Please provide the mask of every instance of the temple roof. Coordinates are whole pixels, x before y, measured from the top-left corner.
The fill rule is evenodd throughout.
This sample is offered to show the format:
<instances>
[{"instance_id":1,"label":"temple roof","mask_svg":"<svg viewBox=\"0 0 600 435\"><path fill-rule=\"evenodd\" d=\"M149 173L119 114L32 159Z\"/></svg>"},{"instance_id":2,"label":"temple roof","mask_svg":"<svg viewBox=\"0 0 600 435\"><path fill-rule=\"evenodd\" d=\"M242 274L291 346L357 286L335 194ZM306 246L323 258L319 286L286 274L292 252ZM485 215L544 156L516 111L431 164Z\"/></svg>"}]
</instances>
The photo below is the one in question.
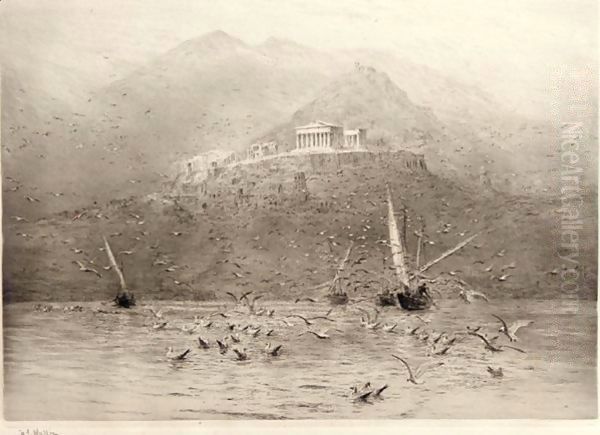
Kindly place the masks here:
<instances>
[{"instance_id":1,"label":"temple roof","mask_svg":"<svg viewBox=\"0 0 600 435\"><path fill-rule=\"evenodd\" d=\"M336 127L340 128L341 126L334 124L329 123L318 120L317 121L313 121L312 123L302 126L295 127L296 130L299 129L315 128L320 127Z\"/></svg>"}]
</instances>

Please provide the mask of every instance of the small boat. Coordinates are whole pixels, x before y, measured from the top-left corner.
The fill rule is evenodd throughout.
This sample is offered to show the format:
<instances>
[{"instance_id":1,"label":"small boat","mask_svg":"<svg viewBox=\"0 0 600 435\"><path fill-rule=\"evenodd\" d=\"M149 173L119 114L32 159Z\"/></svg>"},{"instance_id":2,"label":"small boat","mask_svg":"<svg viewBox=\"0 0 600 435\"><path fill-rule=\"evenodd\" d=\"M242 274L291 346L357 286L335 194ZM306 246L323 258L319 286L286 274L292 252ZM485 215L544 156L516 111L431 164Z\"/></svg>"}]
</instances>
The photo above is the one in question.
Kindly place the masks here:
<instances>
[{"instance_id":1,"label":"small boat","mask_svg":"<svg viewBox=\"0 0 600 435\"><path fill-rule=\"evenodd\" d=\"M349 300L347 293L341 288L340 281L346 265L350 257L354 242L352 242L347 250L345 255L340 264L333 279L330 287L329 292L326 297L332 305L342 305L346 304Z\"/></svg>"},{"instance_id":2,"label":"small boat","mask_svg":"<svg viewBox=\"0 0 600 435\"><path fill-rule=\"evenodd\" d=\"M332 305L342 305L346 304L349 300L348 294L344 293L333 293L331 294L326 295L326 297Z\"/></svg>"},{"instance_id":3,"label":"small boat","mask_svg":"<svg viewBox=\"0 0 600 435\"><path fill-rule=\"evenodd\" d=\"M420 291L416 294L411 293L407 292L399 292L397 295L398 301L401 307L406 310L416 311L417 310L424 310L429 308L433 305L433 300L430 295L426 288L425 288L423 292Z\"/></svg>"},{"instance_id":4,"label":"small boat","mask_svg":"<svg viewBox=\"0 0 600 435\"><path fill-rule=\"evenodd\" d=\"M390 190L388 185L387 189L388 211L388 225L391 250L395 273L398 283L398 287L402 289L396 293L396 297L401 307L406 310L424 310L429 308L433 305L433 301L425 285L420 285L415 289L410 280L407 269L404 244L396 223L394 208ZM384 293L378 297L380 302L388 302L389 298ZM393 305L396 305L394 300Z\"/></svg>"},{"instance_id":5,"label":"small boat","mask_svg":"<svg viewBox=\"0 0 600 435\"><path fill-rule=\"evenodd\" d=\"M453 248L446 251L435 259L422 266L419 264L421 252L421 244L423 232L416 233L418 237L418 243L416 257L416 264L414 272L409 276L405 256L404 239L400 236L396 222L394 208L390 190L388 185L387 189L388 211L388 224L390 241L390 245L397 281L394 286L400 289L396 294L397 300L400 306L406 310L424 310L429 308L434 305L434 301L426 284L420 280L421 274L434 265L463 248L475 238L477 234L472 235L458 244ZM379 296L379 302L387 302L388 298Z\"/></svg>"},{"instance_id":6,"label":"small boat","mask_svg":"<svg viewBox=\"0 0 600 435\"><path fill-rule=\"evenodd\" d=\"M118 265L116 261L111 248L106 238L103 235L103 239L105 246L105 250L109 260L112 268L118 276L120 284L120 292L118 292L113 301L116 305L122 308L130 308L136 305L135 296L127 290L127 286L125 282L124 276L121 269Z\"/></svg>"}]
</instances>

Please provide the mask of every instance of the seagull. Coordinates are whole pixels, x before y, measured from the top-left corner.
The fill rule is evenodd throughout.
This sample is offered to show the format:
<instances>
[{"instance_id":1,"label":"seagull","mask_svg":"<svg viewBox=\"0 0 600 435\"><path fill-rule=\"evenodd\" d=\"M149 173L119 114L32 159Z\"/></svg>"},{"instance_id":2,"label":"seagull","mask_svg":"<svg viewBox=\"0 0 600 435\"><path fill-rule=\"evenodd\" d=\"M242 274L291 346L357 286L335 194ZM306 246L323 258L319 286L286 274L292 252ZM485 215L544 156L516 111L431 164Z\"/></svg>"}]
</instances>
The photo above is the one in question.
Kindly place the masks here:
<instances>
[{"instance_id":1,"label":"seagull","mask_svg":"<svg viewBox=\"0 0 600 435\"><path fill-rule=\"evenodd\" d=\"M159 310L157 313L153 308L149 308L150 311L153 315L155 317L158 319L162 319L163 317L162 310Z\"/></svg>"},{"instance_id":2,"label":"seagull","mask_svg":"<svg viewBox=\"0 0 600 435\"><path fill-rule=\"evenodd\" d=\"M312 325L312 322L306 318L300 315L296 314L291 314L293 315L286 316L286 318L296 317L302 319L306 324L308 326Z\"/></svg>"},{"instance_id":3,"label":"seagull","mask_svg":"<svg viewBox=\"0 0 600 435\"><path fill-rule=\"evenodd\" d=\"M330 330L323 331L319 333L311 330L307 330L297 336L301 336L308 333L312 334L318 338L321 339L329 339L330 337L331 336L326 333ZM341 332L343 331L340 331L336 329L336 331Z\"/></svg>"},{"instance_id":4,"label":"seagull","mask_svg":"<svg viewBox=\"0 0 600 435\"><path fill-rule=\"evenodd\" d=\"M283 345L281 345L281 344L273 348L270 342L266 344L265 351L268 355L269 355L274 357L279 356Z\"/></svg>"},{"instance_id":5,"label":"seagull","mask_svg":"<svg viewBox=\"0 0 600 435\"><path fill-rule=\"evenodd\" d=\"M132 250L122 250L124 251L120 251L116 254L119 256L120 255L133 255L134 251Z\"/></svg>"},{"instance_id":6,"label":"seagull","mask_svg":"<svg viewBox=\"0 0 600 435\"><path fill-rule=\"evenodd\" d=\"M238 361L244 361L248 359L248 356L245 348L242 350L240 350L236 348L233 349L233 350L236 355Z\"/></svg>"},{"instance_id":7,"label":"seagull","mask_svg":"<svg viewBox=\"0 0 600 435\"><path fill-rule=\"evenodd\" d=\"M295 303L301 302L305 301L313 303L317 303L318 301L318 300L308 297L304 297L306 298L299 298L295 300Z\"/></svg>"},{"instance_id":8,"label":"seagull","mask_svg":"<svg viewBox=\"0 0 600 435\"><path fill-rule=\"evenodd\" d=\"M174 352L172 347L169 347L166 354L166 357L172 360L184 360L191 351L192 350L188 349L183 352Z\"/></svg>"},{"instance_id":9,"label":"seagull","mask_svg":"<svg viewBox=\"0 0 600 435\"><path fill-rule=\"evenodd\" d=\"M380 322L372 322L369 320L365 320L365 318L363 317L361 317L361 325L367 329L374 330L375 330L380 326Z\"/></svg>"},{"instance_id":10,"label":"seagull","mask_svg":"<svg viewBox=\"0 0 600 435\"><path fill-rule=\"evenodd\" d=\"M353 398L354 401L357 401L366 402L367 400L373 392L372 390L368 390L364 391L356 392Z\"/></svg>"},{"instance_id":11,"label":"seagull","mask_svg":"<svg viewBox=\"0 0 600 435\"><path fill-rule=\"evenodd\" d=\"M512 275L508 274L504 274L499 277L498 276L498 281L505 281Z\"/></svg>"},{"instance_id":12,"label":"seagull","mask_svg":"<svg viewBox=\"0 0 600 435\"><path fill-rule=\"evenodd\" d=\"M185 333L192 334L197 329L198 325L193 324L195 325L189 326L184 324L184 325L181 326L181 331Z\"/></svg>"},{"instance_id":13,"label":"seagull","mask_svg":"<svg viewBox=\"0 0 600 435\"><path fill-rule=\"evenodd\" d=\"M437 363L426 362L422 364L417 368L415 374L411 369L408 363L403 359L397 356L392 354L393 357L401 361L408 370L409 378L408 376L407 381L417 385L424 383L420 380L427 370L427 369L440 366L444 364L443 362L435 362Z\"/></svg>"},{"instance_id":14,"label":"seagull","mask_svg":"<svg viewBox=\"0 0 600 435\"><path fill-rule=\"evenodd\" d=\"M232 342L237 343L239 343L241 340L237 334L235 335L231 334L230 337L232 341Z\"/></svg>"},{"instance_id":15,"label":"seagull","mask_svg":"<svg viewBox=\"0 0 600 435\"><path fill-rule=\"evenodd\" d=\"M72 262L76 264L79 266L79 270L85 272L89 272L93 273L99 277L100 278L103 276L96 270L92 268L86 267L82 262L78 261L74 261Z\"/></svg>"},{"instance_id":16,"label":"seagull","mask_svg":"<svg viewBox=\"0 0 600 435\"><path fill-rule=\"evenodd\" d=\"M382 398L381 395L389 386L386 384L384 384L384 385L377 389L373 392L373 396L378 398Z\"/></svg>"},{"instance_id":17,"label":"seagull","mask_svg":"<svg viewBox=\"0 0 600 435\"><path fill-rule=\"evenodd\" d=\"M382 329L386 332L393 333L395 333L395 328L397 327L397 323L393 323L395 324L387 325L383 325Z\"/></svg>"},{"instance_id":18,"label":"seagull","mask_svg":"<svg viewBox=\"0 0 600 435\"><path fill-rule=\"evenodd\" d=\"M512 342L518 341L516 334L520 328L529 326L533 324L534 322L530 320L519 320L512 323L509 327L503 319L493 313L492 316L499 320L502 325L498 331L505 334L509 339Z\"/></svg>"},{"instance_id":19,"label":"seagull","mask_svg":"<svg viewBox=\"0 0 600 435\"><path fill-rule=\"evenodd\" d=\"M274 329L270 329L266 334L265 332L265 336L271 336L274 331Z\"/></svg>"},{"instance_id":20,"label":"seagull","mask_svg":"<svg viewBox=\"0 0 600 435\"><path fill-rule=\"evenodd\" d=\"M219 347L219 350L222 355L223 355L227 352L229 348L228 344L224 341L223 342L217 339L216 341Z\"/></svg>"},{"instance_id":21,"label":"seagull","mask_svg":"<svg viewBox=\"0 0 600 435\"><path fill-rule=\"evenodd\" d=\"M486 337L478 333L474 332L468 332L469 335L471 335L479 337L484 343L485 348L490 351L493 352L498 352L503 351L504 348L509 348L517 351L523 353L527 353L523 350L512 346L504 345L496 346L491 343Z\"/></svg>"},{"instance_id":22,"label":"seagull","mask_svg":"<svg viewBox=\"0 0 600 435\"><path fill-rule=\"evenodd\" d=\"M425 319L422 317L418 315L414 316L425 324L428 324L432 321L429 319Z\"/></svg>"},{"instance_id":23,"label":"seagull","mask_svg":"<svg viewBox=\"0 0 600 435\"><path fill-rule=\"evenodd\" d=\"M488 373L494 378L499 378L503 377L503 370L500 366L498 369L494 369L490 366L488 366L487 369Z\"/></svg>"},{"instance_id":24,"label":"seagull","mask_svg":"<svg viewBox=\"0 0 600 435\"><path fill-rule=\"evenodd\" d=\"M259 327L251 331L248 328L248 334L255 338L257 337L261 330L261 327Z\"/></svg>"},{"instance_id":25,"label":"seagull","mask_svg":"<svg viewBox=\"0 0 600 435\"><path fill-rule=\"evenodd\" d=\"M13 219L18 222L27 222L29 221L25 218L18 216L12 216L12 220Z\"/></svg>"},{"instance_id":26,"label":"seagull","mask_svg":"<svg viewBox=\"0 0 600 435\"><path fill-rule=\"evenodd\" d=\"M232 297L236 303L237 304L238 304L249 295L253 293L253 291L248 291L250 292L243 293L239 298L234 294L230 292L226 292L226 294Z\"/></svg>"},{"instance_id":27,"label":"seagull","mask_svg":"<svg viewBox=\"0 0 600 435\"><path fill-rule=\"evenodd\" d=\"M198 337L198 341L199 347L203 348L204 349L209 349L210 347L209 343L201 337Z\"/></svg>"},{"instance_id":28,"label":"seagull","mask_svg":"<svg viewBox=\"0 0 600 435\"><path fill-rule=\"evenodd\" d=\"M486 302L490 302L487 296L483 293L476 291L462 288L459 293L459 297L460 297L466 302L464 303L470 304L475 298L479 298L485 300Z\"/></svg>"},{"instance_id":29,"label":"seagull","mask_svg":"<svg viewBox=\"0 0 600 435\"><path fill-rule=\"evenodd\" d=\"M153 329L156 330L164 329L167 326L168 322L164 321L162 322L157 322L153 324Z\"/></svg>"}]
</instances>

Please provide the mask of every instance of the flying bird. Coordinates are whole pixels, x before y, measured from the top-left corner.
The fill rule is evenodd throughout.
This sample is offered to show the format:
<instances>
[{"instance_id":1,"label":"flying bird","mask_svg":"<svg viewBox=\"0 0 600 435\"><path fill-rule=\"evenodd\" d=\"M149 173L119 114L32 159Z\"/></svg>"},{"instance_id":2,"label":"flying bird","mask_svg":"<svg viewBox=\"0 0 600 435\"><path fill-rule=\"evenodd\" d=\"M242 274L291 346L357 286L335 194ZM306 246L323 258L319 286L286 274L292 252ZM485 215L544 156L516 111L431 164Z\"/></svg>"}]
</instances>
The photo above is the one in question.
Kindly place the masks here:
<instances>
[{"instance_id":1,"label":"flying bird","mask_svg":"<svg viewBox=\"0 0 600 435\"><path fill-rule=\"evenodd\" d=\"M469 304L473 302L473 300L477 298L485 300L486 302L490 302L487 296L483 293L474 290L464 289L464 288L460 290L459 295L465 302L465 303Z\"/></svg>"},{"instance_id":2,"label":"flying bird","mask_svg":"<svg viewBox=\"0 0 600 435\"><path fill-rule=\"evenodd\" d=\"M233 351L236 355L237 360L240 361L244 361L248 359L248 355L247 354L246 349L240 350L236 348L234 348Z\"/></svg>"},{"instance_id":3,"label":"flying bird","mask_svg":"<svg viewBox=\"0 0 600 435\"><path fill-rule=\"evenodd\" d=\"M80 261L74 261L72 262L76 264L79 266L79 270L83 272L88 272L93 273L96 275L100 278L103 276L96 270L92 268L90 268L86 266Z\"/></svg>"},{"instance_id":4,"label":"flying bird","mask_svg":"<svg viewBox=\"0 0 600 435\"><path fill-rule=\"evenodd\" d=\"M520 320L513 322L509 327L503 319L493 313L492 316L499 320L501 324L499 331L503 333L508 337L511 342L514 342L518 341L516 334L519 329L525 327L532 325L534 322L530 320Z\"/></svg>"},{"instance_id":5,"label":"flying bird","mask_svg":"<svg viewBox=\"0 0 600 435\"><path fill-rule=\"evenodd\" d=\"M500 366L498 369L494 369L490 366L487 367L487 372L494 378L502 378L503 376L503 370Z\"/></svg>"},{"instance_id":6,"label":"flying bird","mask_svg":"<svg viewBox=\"0 0 600 435\"><path fill-rule=\"evenodd\" d=\"M425 362L418 367L414 373L411 368L407 362L402 358L392 354L393 357L401 361L407 369L409 376L406 381L418 385L423 383L421 379L427 370L436 367L440 366L444 364L443 362L437 362L433 363L429 362Z\"/></svg>"},{"instance_id":7,"label":"flying bird","mask_svg":"<svg viewBox=\"0 0 600 435\"><path fill-rule=\"evenodd\" d=\"M486 337L478 333L474 332L468 332L469 335L472 335L477 337L481 339L483 342L486 349L492 352L500 352L504 350L504 348L509 348L522 353L527 353L523 350L512 346L506 345L502 345L496 346L489 341Z\"/></svg>"},{"instance_id":8,"label":"flying bird","mask_svg":"<svg viewBox=\"0 0 600 435\"><path fill-rule=\"evenodd\" d=\"M210 347L210 346L207 340L205 340L201 337L198 337L198 341L199 347L205 349L209 349Z\"/></svg>"},{"instance_id":9,"label":"flying bird","mask_svg":"<svg viewBox=\"0 0 600 435\"><path fill-rule=\"evenodd\" d=\"M169 347L166 354L166 357L172 360L184 360L191 351L192 350L188 349L182 352L174 352L172 347Z\"/></svg>"},{"instance_id":10,"label":"flying bird","mask_svg":"<svg viewBox=\"0 0 600 435\"><path fill-rule=\"evenodd\" d=\"M270 342L266 344L265 351L268 355L275 357L280 355L283 344L282 346L281 344L275 347L272 347L272 345Z\"/></svg>"}]
</instances>

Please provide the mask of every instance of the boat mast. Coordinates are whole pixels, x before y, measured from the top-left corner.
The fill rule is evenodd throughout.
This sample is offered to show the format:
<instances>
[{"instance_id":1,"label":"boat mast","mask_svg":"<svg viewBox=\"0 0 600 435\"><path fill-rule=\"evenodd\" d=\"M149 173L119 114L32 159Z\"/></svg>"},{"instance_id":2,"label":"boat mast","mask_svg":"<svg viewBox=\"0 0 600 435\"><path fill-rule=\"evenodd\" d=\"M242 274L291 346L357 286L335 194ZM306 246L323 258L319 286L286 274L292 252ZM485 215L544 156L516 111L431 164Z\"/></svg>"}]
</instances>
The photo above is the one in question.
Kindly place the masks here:
<instances>
[{"instance_id":1,"label":"boat mast","mask_svg":"<svg viewBox=\"0 0 600 435\"><path fill-rule=\"evenodd\" d=\"M389 186L387 186L388 214L388 224L390 244L391 252L397 279L405 290L409 289L409 283L406 262L404 254L405 251L402 239L399 233L395 216L393 203L392 202L391 192Z\"/></svg>"},{"instance_id":2,"label":"boat mast","mask_svg":"<svg viewBox=\"0 0 600 435\"><path fill-rule=\"evenodd\" d=\"M336 285L338 282L340 278L341 273L344 271L346 263L348 262L351 252L353 248L354 241L351 241L350 245L347 250L345 256L340 263L338 267L330 288L330 293L336 293L335 290Z\"/></svg>"}]
</instances>

